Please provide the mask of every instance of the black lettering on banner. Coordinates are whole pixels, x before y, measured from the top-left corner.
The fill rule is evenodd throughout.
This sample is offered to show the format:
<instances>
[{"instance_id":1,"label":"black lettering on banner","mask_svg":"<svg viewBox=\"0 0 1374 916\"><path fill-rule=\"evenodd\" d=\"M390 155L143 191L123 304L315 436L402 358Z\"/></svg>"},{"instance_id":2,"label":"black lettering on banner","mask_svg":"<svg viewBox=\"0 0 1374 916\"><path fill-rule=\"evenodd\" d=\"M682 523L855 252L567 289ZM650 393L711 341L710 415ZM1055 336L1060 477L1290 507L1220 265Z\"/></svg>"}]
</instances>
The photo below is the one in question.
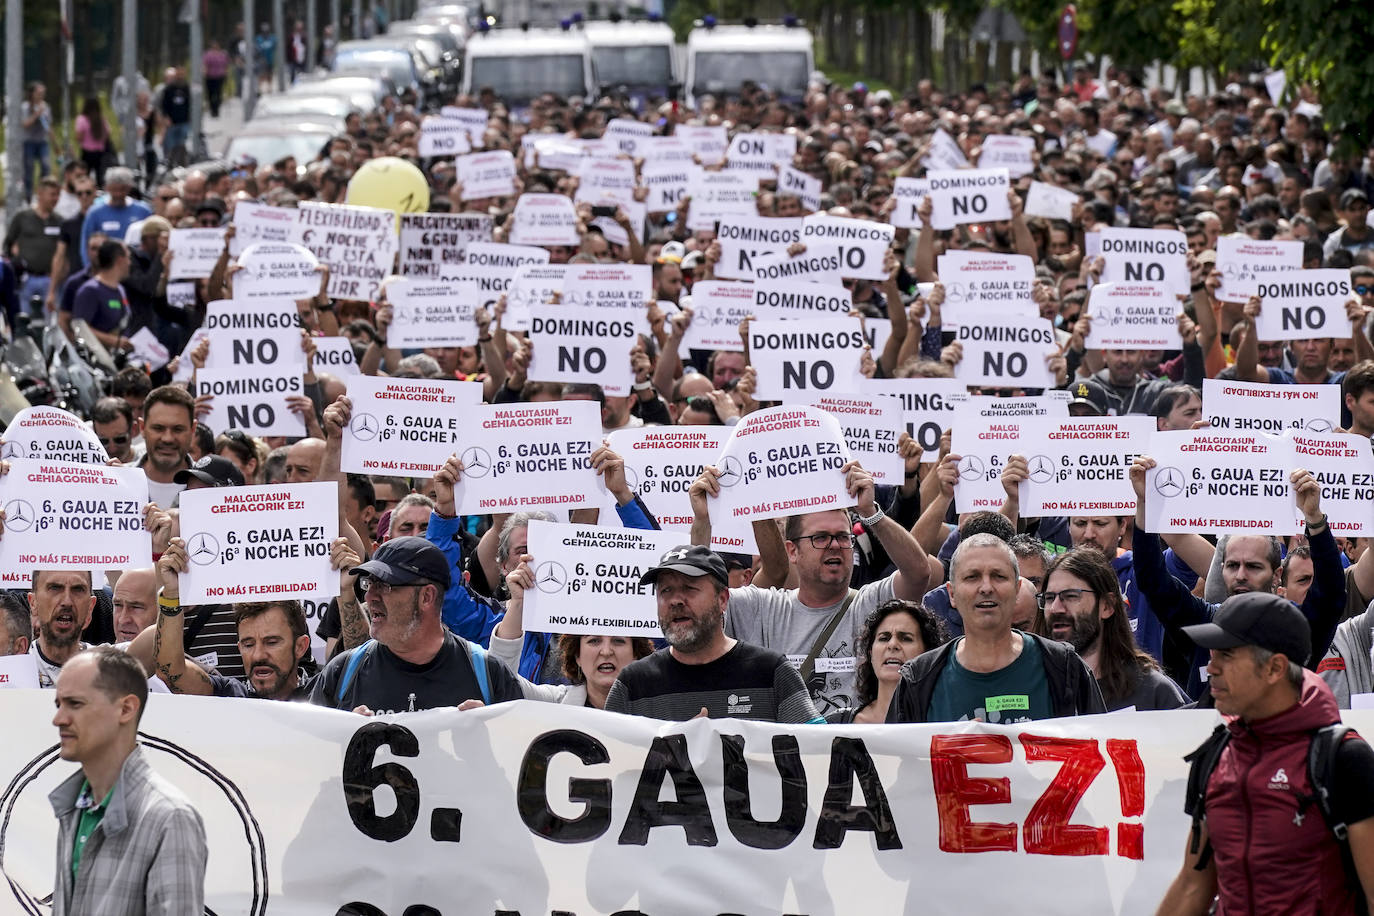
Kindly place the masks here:
<instances>
[{"instance_id":1,"label":"black lettering on banner","mask_svg":"<svg viewBox=\"0 0 1374 916\"><path fill-rule=\"evenodd\" d=\"M1152 263L1144 264L1132 262L1125 262L1123 266L1126 282L1162 282L1165 278L1164 267L1158 263Z\"/></svg>"},{"instance_id":2,"label":"black lettering on banner","mask_svg":"<svg viewBox=\"0 0 1374 916\"><path fill-rule=\"evenodd\" d=\"M778 819L771 821L757 821L752 814L748 764L744 754L745 742L743 736L721 735L724 764L724 794L727 823L731 833L739 842L752 848L774 850L789 846L803 830L807 808L807 782L797 739L790 735L775 735L772 740L773 758L781 779L781 809Z\"/></svg>"},{"instance_id":3,"label":"black lettering on banner","mask_svg":"<svg viewBox=\"0 0 1374 916\"><path fill-rule=\"evenodd\" d=\"M718 840L704 789L690 762L685 735L669 735L654 738L646 757L630 809L618 841L620 845L646 845L651 828L663 826L679 826L683 828L688 845L714 847ZM665 775L671 777L677 797L677 801L660 801L659 796Z\"/></svg>"},{"instance_id":4,"label":"black lettering on banner","mask_svg":"<svg viewBox=\"0 0 1374 916\"><path fill-rule=\"evenodd\" d=\"M401 757L417 757L419 753L418 741L414 733L401 725L375 722L364 725L355 732L345 753L342 776L346 805L353 824L367 837L387 842L394 842L408 835L418 821L420 804L420 789L414 775L399 763L389 762L376 767L372 765L378 748L388 747L393 755ZM395 795L396 809L392 814L383 817L377 814L374 794L376 787L387 785Z\"/></svg>"},{"instance_id":5,"label":"black lettering on banner","mask_svg":"<svg viewBox=\"0 0 1374 916\"><path fill-rule=\"evenodd\" d=\"M828 389L834 384L834 367L827 361L815 361L809 364L805 359L795 363L788 361L783 362L783 388L788 389L805 389L810 388L820 390Z\"/></svg>"},{"instance_id":6,"label":"black lettering on banner","mask_svg":"<svg viewBox=\"0 0 1374 916\"><path fill-rule=\"evenodd\" d=\"M275 409L269 404L257 404L255 405L227 405L228 421L228 428L235 429L268 428L275 424Z\"/></svg>"},{"instance_id":7,"label":"black lettering on banner","mask_svg":"<svg viewBox=\"0 0 1374 916\"><path fill-rule=\"evenodd\" d=\"M970 197L958 196L951 199L953 213L957 216L972 213L981 214L986 212L988 204L985 195L975 194Z\"/></svg>"},{"instance_id":8,"label":"black lettering on banner","mask_svg":"<svg viewBox=\"0 0 1374 916\"><path fill-rule=\"evenodd\" d=\"M862 738L836 737L832 743L829 782L818 819L813 845L817 849L839 849L848 831L866 831L874 833L877 848L881 850L898 849L902 846L890 807L875 766ZM865 803L862 807L851 805L855 775Z\"/></svg>"},{"instance_id":9,"label":"black lettering on banner","mask_svg":"<svg viewBox=\"0 0 1374 916\"><path fill-rule=\"evenodd\" d=\"M609 763L610 758L606 747L595 738L576 730L564 729L544 733L531 742L522 762L518 782L517 805L522 820L532 832L558 843L576 843L594 840L605 834L611 823L611 781L606 779L571 778L568 783L568 799L585 805L582 815L571 819L564 818L553 812L548 803L547 785L549 761L558 753L572 753L585 765Z\"/></svg>"},{"instance_id":10,"label":"black lettering on banner","mask_svg":"<svg viewBox=\"0 0 1374 916\"><path fill-rule=\"evenodd\" d=\"M605 369L606 363L606 355L603 349L591 347L584 349L559 345L558 350L558 372L566 371L579 372L585 367L585 371L595 374L601 373Z\"/></svg>"},{"instance_id":11,"label":"black lettering on banner","mask_svg":"<svg viewBox=\"0 0 1374 916\"><path fill-rule=\"evenodd\" d=\"M1317 306L1311 306L1304 308L1299 306L1281 308L1282 328L1286 331L1292 329L1318 330L1324 327L1326 315L1325 311Z\"/></svg>"},{"instance_id":12,"label":"black lettering on banner","mask_svg":"<svg viewBox=\"0 0 1374 916\"><path fill-rule=\"evenodd\" d=\"M1003 376L1020 377L1024 376L1028 369L1028 361L1024 354L1017 352L1010 353L984 352L983 372L986 377L999 377Z\"/></svg>"},{"instance_id":13,"label":"black lettering on banner","mask_svg":"<svg viewBox=\"0 0 1374 916\"><path fill-rule=\"evenodd\" d=\"M909 431L925 451L934 451L938 449L941 436L943 431L938 423L928 421L917 427L909 424Z\"/></svg>"},{"instance_id":14,"label":"black lettering on banner","mask_svg":"<svg viewBox=\"0 0 1374 916\"><path fill-rule=\"evenodd\" d=\"M276 363L279 353L276 341L266 338L255 342L235 338L232 343L232 360L235 365L256 363L271 364Z\"/></svg>"}]
</instances>

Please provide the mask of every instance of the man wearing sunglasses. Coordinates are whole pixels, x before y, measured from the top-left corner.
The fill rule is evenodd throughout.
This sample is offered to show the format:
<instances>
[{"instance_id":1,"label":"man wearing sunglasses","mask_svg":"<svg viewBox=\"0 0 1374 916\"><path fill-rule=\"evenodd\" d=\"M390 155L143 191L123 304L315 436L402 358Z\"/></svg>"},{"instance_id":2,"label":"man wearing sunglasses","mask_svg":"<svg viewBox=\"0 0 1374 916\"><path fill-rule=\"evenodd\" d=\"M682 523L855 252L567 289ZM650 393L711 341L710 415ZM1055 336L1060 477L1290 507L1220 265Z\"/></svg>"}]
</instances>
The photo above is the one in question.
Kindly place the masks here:
<instances>
[{"instance_id":1,"label":"man wearing sunglasses","mask_svg":"<svg viewBox=\"0 0 1374 916\"><path fill-rule=\"evenodd\" d=\"M105 397L97 401L91 410L91 422L92 428L109 457L126 465L136 464L142 458L144 451L139 425L128 402L119 397Z\"/></svg>"}]
</instances>

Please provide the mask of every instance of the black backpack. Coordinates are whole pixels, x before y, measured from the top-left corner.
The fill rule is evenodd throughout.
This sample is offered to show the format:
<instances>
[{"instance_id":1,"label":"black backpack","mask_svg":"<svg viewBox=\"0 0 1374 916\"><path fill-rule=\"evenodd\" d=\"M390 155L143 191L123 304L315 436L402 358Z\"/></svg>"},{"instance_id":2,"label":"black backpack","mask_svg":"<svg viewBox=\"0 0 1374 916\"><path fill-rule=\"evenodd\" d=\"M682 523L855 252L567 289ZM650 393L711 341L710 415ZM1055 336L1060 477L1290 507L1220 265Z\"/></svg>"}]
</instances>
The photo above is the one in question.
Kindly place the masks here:
<instances>
[{"instance_id":1,"label":"black backpack","mask_svg":"<svg viewBox=\"0 0 1374 916\"><path fill-rule=\"evenodd\" d=\"M1339 845L1347 878L1356 890L1361 911L1365 905L1365 898L1349 847L1347 826L1335 813L1331 792L1334 783L1337 751L1350 734L1359 737L1350 726L1338 723L1319 728L1312 732L1307 755L1307 774L1312 790L1312 795L1300 798L1300 813L1310 804L1316 805L1333 837ZM1218 725L1203 744L1183 759L1191 764L1186 787L1184 810L1192 819L1190 853L1198 855L1202 820L1205 812L1205 798L1207 785L1230 738L1230 733L1225 725ZM1211 858L1212 850L1209 838L1207 847L1201 850L1195 868L1203 871Z\"/></svg>"}]
</instances>

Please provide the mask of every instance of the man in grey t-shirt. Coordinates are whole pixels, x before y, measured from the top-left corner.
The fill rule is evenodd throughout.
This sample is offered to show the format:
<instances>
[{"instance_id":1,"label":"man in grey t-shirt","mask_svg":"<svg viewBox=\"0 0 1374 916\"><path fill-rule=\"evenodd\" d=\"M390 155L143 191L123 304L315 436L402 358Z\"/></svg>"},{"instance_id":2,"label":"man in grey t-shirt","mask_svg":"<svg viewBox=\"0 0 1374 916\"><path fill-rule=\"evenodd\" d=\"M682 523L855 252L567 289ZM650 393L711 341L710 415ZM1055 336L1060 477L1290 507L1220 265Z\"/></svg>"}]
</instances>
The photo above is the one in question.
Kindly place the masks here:
<instances>
[{"instance_id":1,"label":"man in grey t-shirt","mask_svg":"<svg viewBox=\"0 0 1374 916\"><path fill-rule=\"evenodd\" d=\"M830 510L788 517L781 537L773 520L756 522L754 527L767 582L786 582L790 566L796 570L798 588L768 588L753 585L732 589L725 622L727 635L784 653L801 669L820 714L853 704L859 633L866 615L883 601L899 598L920 602L932 574L932 561L910 533L876 506L873 478L855 461L844 466L848 493L856 501L859 520L881 544L897 568L891 576L858 589L850 598L850 583L853 571L853 527L847 510ZM694 544L710 545L709 499L719 494L718 470L708 466L689 490L695 518L691 532ZM811 651L836 615L841 615L810 666L806 662Z\"/></svg>"}]
</instances>

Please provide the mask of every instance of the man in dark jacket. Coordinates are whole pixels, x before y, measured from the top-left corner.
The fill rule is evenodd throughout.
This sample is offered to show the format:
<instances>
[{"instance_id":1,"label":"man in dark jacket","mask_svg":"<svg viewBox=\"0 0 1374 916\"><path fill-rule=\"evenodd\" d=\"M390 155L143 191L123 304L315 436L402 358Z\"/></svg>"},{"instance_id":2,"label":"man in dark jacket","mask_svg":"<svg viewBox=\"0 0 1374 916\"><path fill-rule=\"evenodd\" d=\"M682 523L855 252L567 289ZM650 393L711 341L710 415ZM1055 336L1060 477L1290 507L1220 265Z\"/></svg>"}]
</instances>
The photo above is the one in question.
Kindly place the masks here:
<instances>
[{"instance_id":1,"label":"man in dark jacket","mask_svg":"<svg viewBox=\"0 0 1374 916\"><path fill-rule=\"evenodd\" d=\"M1206 782L1195 833L1189 837L1184 864L1157 911L1162 916L1206 916L1219 894L1218 913L1352 914L1368 912L1356 899L1374 890L1374 753L1365 741L1351 732L1336 750L1333 784L1327 785L1335 818L1346 825L1349 848L1356 875L1346 872L1341 848L1316 804L1306 761L1314 731L1341 721L1335 698L1318 675L1301 667L1313 652L1309 623L1290 601L1266 592L1250 592L1228 597L1209 622L1183 628L1199 647L1210 650L1209 679L1217 709L1226 716L1229 738Z\"/></svg>"},{"instance_id":2,"label":"man in dark jacket","mask_svg":"<svg viewBox=\"0 0 1374 916\"><path fill-rule=\"evenodd\" d=\"M906 662L888 714L887 722L967 721L976 720L1004 724L1075 715L1105 712L1105 705L1094 676L1072 647L1011 628L1020 581L1015 555L1007 544L992 534L977 534L961 542L951 561L950 584L951 601L964 623L964 636Z\"/></svg>"}]
</instances>

